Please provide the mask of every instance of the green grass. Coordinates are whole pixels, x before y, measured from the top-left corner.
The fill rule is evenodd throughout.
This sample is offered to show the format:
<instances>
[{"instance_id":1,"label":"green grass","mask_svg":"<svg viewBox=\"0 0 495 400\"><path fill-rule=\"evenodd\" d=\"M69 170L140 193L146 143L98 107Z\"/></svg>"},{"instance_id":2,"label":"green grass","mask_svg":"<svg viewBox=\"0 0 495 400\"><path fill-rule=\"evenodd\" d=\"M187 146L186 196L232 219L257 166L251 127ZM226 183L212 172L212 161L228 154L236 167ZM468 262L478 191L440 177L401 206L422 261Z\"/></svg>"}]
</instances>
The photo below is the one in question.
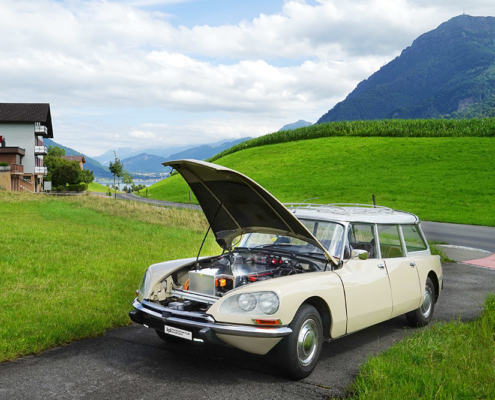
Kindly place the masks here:
<instances>
[{"instance_id":1,"label":"green grass","mask_svg":"<svg viewBox=\"0 0 495 400\"><path fill-rule=\"evenodd\" d=\"M304 127L289 131L280 131L269 134L240 143L216 155L208 160L212 162L225 156L245 149L273 144L328 137L495 137L495 118L473 118L460 120L430 119L402 120L402 119L367 121L352 121L334 122Z\"/></svg>"},{"instance_id":2,"label":"green grass","mask_svg":"<svg viewBox=\"0 0 495 400\"><path fill-rule=\"evenodd\" d=\"M0 192L0 207L3 230L0 245L0 308L1 312L0 335L0 361L9 360L82 338L100 335L110 328L130 324L128 313L132 308L131 303L146 268L156 262L196 255L207 226L203 213L187 210L174 210L91 196L63 197ZM205 254L219 251L211 239L207 244Z\"/></svg>"},{"instance_id":3,"label":"green grass","mask_svg":"<svg viewBox=\"0 0 495 400\"><path fill-rule=\"evenodd\" d=\"M96 182L91 182L93 183L88 184L88 191L91 192L108 193L109 190L108 187L107 187Z\"/></svg>"},{"instance_id":4,"label":"green grass","mask_svg":"<svg viewBox=\"0 0 495 400\"><path fill-rule=\"evenodd\" d=\"M316 203L372 203L372 194L376 194L377 204L415 213L423 220L495 226L495 137L329 137L254 147L236 152L217 160L218 164L240 171L256 181L283 202L300 202L309 198L317 197ZM189 189L180 175L175 175L148 187L148 197L163 200L185 203L189 201Z\"/></svg>"},{"instance_id":5,"label":"green grass","mask_svg":"<svg viewBox=\"0 0 495 400\"><path fill-rule=\"evenodd\" d=\"M418 333L398 343L380 355L369 359L360 369L358 376L349 391L351 399L493 399L495 392L495 295L486 298L484 310L478 319L467 323L456 321L434 324Z\"/></svg>"}]
</instances>

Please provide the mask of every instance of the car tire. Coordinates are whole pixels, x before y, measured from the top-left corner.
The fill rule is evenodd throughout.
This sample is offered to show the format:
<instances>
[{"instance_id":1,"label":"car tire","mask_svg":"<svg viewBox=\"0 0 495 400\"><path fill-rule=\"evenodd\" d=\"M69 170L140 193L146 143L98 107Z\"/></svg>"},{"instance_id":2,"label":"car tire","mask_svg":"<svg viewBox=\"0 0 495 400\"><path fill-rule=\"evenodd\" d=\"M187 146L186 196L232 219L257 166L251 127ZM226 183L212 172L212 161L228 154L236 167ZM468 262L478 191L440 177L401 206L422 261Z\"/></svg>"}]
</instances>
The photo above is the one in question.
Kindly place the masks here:
<instances>
[{"instance_id":1,"label":"car tire","mask_svg":"<svg viewBox=\"0 0 495 400\"><path fill-rule=\"evenodd\" d=\"M282 339L277 348L279 365L285 370L287 377L296 380L303 379L311 374L315 368L321 352L323 337L322 325L321 318L316 308L308 304L303 304L298 310L289 326L292 330L292 333Z\"/></svg>"},{"instance_id":2,"label":"car tire","mask_svg":"<svg viewBox=\"0 0 495 400\"><path fill-rule=\"evenodd\" d=\"M423 327L427 325L432 318L434 310L435 304L435 300L436 296L435 287L431 279L428 277L426 281L423 297L423 302L421 306L417 309L413 311L406 314L406 317L410 325L414 327Z\"/></svg>"},{"instance_id":3,"label":"car tire","mask_svg":"<svg viewBox=\"0 0 495 400\"><path fill-rule=\"evenodd\" d=\"M167 334L164 332L159 330L155 330L158 336L159 337L163 340L168 343L183 343L186 341L183 339L179 338L179 337Z\"/></svg>"}]
</instances>

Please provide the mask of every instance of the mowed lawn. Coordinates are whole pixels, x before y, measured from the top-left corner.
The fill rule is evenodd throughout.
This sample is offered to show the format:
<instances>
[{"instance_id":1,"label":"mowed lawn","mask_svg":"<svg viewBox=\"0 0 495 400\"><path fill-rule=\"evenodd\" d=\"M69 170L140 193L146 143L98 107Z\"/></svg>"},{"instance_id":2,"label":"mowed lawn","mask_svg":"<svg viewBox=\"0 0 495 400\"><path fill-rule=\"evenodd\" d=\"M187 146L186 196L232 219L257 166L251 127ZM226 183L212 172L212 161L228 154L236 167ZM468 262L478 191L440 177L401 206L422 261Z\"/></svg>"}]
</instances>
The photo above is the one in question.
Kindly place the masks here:
<instances>
[{"instance_id":1,"label":"mowed lawn","mask_svg":"<svg viewBox=\"0 0 495 400\"><path fill-rule=\"evenodd\" d=\"M316 197L312 202L321 203L372 203L372 195L376 194L377 204L415 213L423 220L495 226L495 138L485 137L435 137L415 138L393 137L331 137L283 143L246 149L218 159L215 163L240 171L256 181L283 202L299 202ZM148 197L178 202L189 202L189 188L178 174L152 185L148 190Z\"/></svg>"},{"instance_id":2,"label":"mowed lawn","mask_svg":"<svg viewBox=\"0 0 495 400\"><path fill-rule=\"evenodd\" d=\"M2 226L0 245L0 306L2 319L0 325L0 362L79 339L103 334L108 328L130 324L128 313L132 308L131 304L146 268L153 263L184 257L195 256L208 226L202 212L166 209L90 196L65 198L29 194L0 192L0 211ZM204 254L216 252L216 244L210 240Z\"/></svg>"}]
</instances>

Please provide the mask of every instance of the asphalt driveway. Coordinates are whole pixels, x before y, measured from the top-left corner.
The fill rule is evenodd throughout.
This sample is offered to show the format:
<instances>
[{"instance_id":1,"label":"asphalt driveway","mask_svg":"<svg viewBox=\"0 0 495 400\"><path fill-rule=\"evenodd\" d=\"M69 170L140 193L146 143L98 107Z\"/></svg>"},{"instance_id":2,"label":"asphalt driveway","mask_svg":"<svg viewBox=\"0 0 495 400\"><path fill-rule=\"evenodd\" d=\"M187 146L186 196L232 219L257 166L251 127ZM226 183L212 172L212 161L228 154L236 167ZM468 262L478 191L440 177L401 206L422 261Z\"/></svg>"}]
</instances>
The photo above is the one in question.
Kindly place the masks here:
<instances>
[{"instance_id":1,"label":"asphalt driveway","mask_svg":"<svg viewBox=\"0 0 495 400\"><path fill-rule=\"evenodd\" d=\"M379 353L415 330L407 328L405 317L399 317L324 345L319 364L311 376L299 382L288 381L279 373L277 365L268 357L255 356L225 347L194 343L190 346L170 345L159 339L153 331L137 325L110 330L104 337L83 340L33 356L21 358L15 361L0 364L0 399L165 399L302 399L322 399L327 397L344 395L346 386L352 382L360 365L370 355ZM495 288L495 271L461 264L445 264L444 269L445 284L443 294L436 308L434 318L437 322L460 318L465 322L478 316L484 296Z\"/></svg>"}]
</instances>

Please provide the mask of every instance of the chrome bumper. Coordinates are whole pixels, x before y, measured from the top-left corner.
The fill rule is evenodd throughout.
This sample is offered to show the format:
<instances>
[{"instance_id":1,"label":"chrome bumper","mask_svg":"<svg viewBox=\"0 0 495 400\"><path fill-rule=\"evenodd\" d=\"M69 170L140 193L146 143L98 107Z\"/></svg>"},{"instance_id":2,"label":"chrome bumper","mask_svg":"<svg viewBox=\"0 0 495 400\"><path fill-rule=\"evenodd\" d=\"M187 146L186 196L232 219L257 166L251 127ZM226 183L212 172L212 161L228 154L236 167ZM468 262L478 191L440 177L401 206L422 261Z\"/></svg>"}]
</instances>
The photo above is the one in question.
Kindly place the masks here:
<instances>
[{"instance_id":1,"label":"chrome bumper","mask_svg":"<svg viewBox=\"0 0 495 400\"><path fill-rule=\"evenodd\" d=\"M145 301L139 302L136 298L133 303L134 308L164 323L168 323L187 328L203 330L204 329L210 329L219 334L264 338L281 338L293 332L289 327L261 327L241 325L224 324L215 322L214 318L206 314L201 313L175 310Z\"/></svg>"}]
</instances>

